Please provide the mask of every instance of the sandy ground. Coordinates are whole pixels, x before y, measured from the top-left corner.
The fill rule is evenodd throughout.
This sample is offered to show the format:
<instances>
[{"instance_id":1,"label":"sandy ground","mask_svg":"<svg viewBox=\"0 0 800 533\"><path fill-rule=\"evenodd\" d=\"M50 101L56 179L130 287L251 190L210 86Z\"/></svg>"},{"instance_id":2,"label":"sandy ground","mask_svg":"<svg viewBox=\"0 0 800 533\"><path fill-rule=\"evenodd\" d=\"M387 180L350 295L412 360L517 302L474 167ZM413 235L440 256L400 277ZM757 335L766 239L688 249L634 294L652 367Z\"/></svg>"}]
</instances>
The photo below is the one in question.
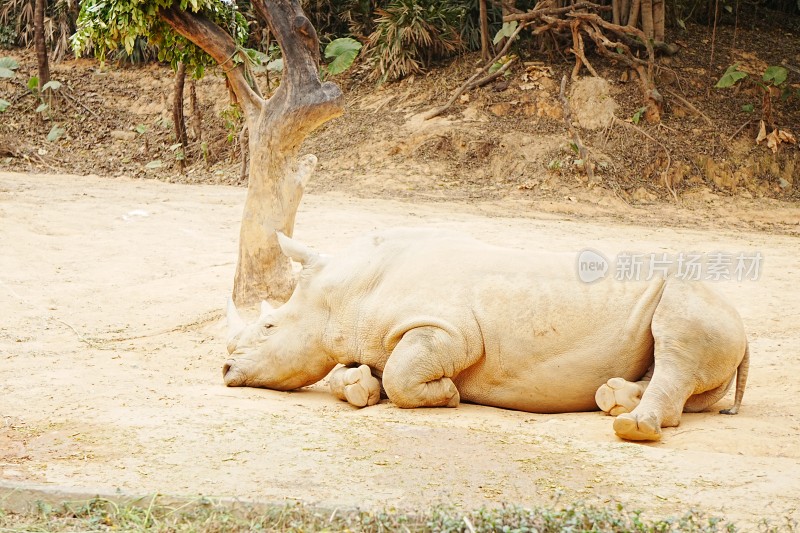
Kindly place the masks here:
<instances>
[{"instance_id":1,"label":"sandy ground","mask_svg":"<svg viewBox=\"0 0 800 533\"><path fill-rule=\"evenodd\" d=\"M417 205L384 200L358 200L335 194L306 197L299 213L295 237L333 254L361 232L396 225L428 225L462 229L482 239L516 247L577 250L590 246L611 255L621 251L760 251L765 257L760 280L716 283L739 307L751 339L752 365L743 411L733 418L711 412L684 416L681 427L666 430L662 442L644 445L620 441L613 434L610 418L598 413L538 415L463 404L457 409L400 410L385 402L360 411L330 397L323 385L291 393L223 386L220 368L225 356L222 307L232 281L243 189L216 186L192 186L130 180L0 173L0 481L4 486L32 484L136 493L230 496L251 500L298 499L327 505L408 508L444 503L471 506L509 502L530 505L579 500L602 504L617 500L654 516L678 515L694 507L750 525L762 520L800 519L800 332L798 237L725 229L648 227L532 213L528 219L485 215L486 207L436 203Z\"/></svg>"}]
</instances>

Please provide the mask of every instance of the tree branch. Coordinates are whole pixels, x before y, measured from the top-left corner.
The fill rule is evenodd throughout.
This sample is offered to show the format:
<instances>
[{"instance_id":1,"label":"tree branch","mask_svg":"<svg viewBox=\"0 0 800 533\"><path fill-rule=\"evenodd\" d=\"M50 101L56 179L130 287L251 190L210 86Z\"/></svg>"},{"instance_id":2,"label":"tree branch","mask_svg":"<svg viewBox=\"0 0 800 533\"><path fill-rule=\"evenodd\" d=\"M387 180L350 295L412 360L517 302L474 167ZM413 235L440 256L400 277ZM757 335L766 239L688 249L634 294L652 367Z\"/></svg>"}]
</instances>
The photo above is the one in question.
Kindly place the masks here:
<instances>
[{"instance_id":1,"label":"tree branch","mask_svg":"<svg viewBox=\"0 0 800 533\"><path fill-rule=\"evenodd\" d=\"M255 119L259 114L264 102L257 90L250 86L245 75L245 65L233 63L233 59L237 51L237 46L232 37L216 24L202 15L182 10L174 5L168 9L163 8L159 10L159 16L178 33L192 42L214 58L221 65L238 100L248 121Z\"/></svg>"},{"instance_id":2,"label":"tree branch","mask_svg":"<svg viewBox=\"0 0 800 533\"><path fill-rule=\"evenodd\" d=\"M302 119L294 122L290 120L282 123L289 129L284 133L290 145L297 139L299 143L309 133L328 120L342 114L344 105L344 98L338 86L331 82L321 82L319 78L319 42L315 29L303 12L298 0L252 0L252 4L258 14L267 22L270 32L276 39L282 51L284 62L281 84L269 102L269 109L284 115L298 113L302 115Z\"/></svg>"}]
</instances>

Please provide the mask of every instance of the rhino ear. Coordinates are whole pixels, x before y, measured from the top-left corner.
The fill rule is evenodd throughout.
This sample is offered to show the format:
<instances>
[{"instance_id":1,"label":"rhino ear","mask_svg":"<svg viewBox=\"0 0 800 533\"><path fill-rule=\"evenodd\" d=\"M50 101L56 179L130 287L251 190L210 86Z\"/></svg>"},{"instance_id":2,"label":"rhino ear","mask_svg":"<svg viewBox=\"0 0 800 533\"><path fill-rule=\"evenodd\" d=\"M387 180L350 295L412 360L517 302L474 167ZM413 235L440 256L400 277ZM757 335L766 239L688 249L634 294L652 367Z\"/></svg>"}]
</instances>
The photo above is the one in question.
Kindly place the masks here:
<instances>
[{"instance_id":1,"label":"rhino ear","mask_svg":"<svg viewBox=\"0 0 800 533\"><path fill-rule=\"evenodd\" d=\"M326 262L325 257L315 252L305 245L287 236L278 230L277 233L278 242L283 254L295 261L299 262L304 268L320 266Z\"/></svg>"}]
</instances>

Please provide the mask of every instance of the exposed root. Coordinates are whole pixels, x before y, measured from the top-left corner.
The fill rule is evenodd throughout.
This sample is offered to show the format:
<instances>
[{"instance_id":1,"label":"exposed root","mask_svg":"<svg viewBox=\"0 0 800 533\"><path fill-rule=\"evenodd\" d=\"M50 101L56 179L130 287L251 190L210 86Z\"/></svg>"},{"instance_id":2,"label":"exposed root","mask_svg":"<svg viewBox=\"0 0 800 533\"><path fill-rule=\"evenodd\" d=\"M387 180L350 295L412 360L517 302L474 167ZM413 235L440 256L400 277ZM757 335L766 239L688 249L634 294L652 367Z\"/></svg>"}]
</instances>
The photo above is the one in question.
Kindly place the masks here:
<instances>
[{"instance_id":1,"label":"exposed root","mask_svg":"<svg viewBox=\"0 0 800 533\"><path fill-rule=\"evenodd\" d=\"M572 73L572 78L577 77L583 66L595 77L597 73L588 60L584 48L584 38L588 37L595 44L599 54L608 58L615 63L620 63L637 72L646 110L644 117L649 122L659 122L663 99L656 89L653 75L655 56L653 40L647 37L643 31L631 25L621 25L606 21L600 14L613 8L591 2L580 2L564 7L553 7L553 0L545 0L538 3L535 8L525 13L515 13L503 17L504 22L518 21L529 25L534 36L549 34L553 42L557 43L559 49L564 48L575 57L575 63ZM658 47L663 49L668 53L674 53L675 48L659 42ZM646 59L641 59L634 51L635 47L646 51ZM564 42L566 37L570 42Z\"/></svg>"}]
</instances>

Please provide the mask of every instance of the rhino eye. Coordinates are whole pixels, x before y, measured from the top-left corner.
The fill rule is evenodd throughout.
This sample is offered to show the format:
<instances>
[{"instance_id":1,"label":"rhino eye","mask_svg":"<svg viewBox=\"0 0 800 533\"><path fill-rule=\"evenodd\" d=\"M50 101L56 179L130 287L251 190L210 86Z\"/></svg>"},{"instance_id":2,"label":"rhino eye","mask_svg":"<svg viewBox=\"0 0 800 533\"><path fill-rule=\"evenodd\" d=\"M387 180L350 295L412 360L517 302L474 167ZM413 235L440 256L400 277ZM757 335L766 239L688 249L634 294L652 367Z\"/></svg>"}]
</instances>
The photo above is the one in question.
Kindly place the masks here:
<instances>
[{"instance_id":1,"label":"rhino eye","mask_svg":"<svg viewBox=\"0 0 800 533\"><path fill-rule=\"evenodd\" d=\"M266 323L263 327L263 331L265 331L265 332L271 328L275 327L274 326L273 324Z\"/></svg>"}]
</instances>

